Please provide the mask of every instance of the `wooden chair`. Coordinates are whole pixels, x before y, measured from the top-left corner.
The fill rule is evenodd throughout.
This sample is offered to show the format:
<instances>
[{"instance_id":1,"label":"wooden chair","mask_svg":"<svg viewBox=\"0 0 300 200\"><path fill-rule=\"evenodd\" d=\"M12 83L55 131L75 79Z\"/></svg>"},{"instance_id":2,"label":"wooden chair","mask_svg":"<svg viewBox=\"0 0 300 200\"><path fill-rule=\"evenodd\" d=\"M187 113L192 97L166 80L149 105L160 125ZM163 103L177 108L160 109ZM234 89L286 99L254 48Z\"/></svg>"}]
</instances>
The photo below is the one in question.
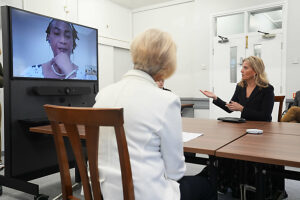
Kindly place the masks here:
<instances>
[{"instance_id":1,"label":"wooden chair","mask_svg":"<svg viewBox=\"0 0 300 200\"><path fill-rule=\"evenodd\" d=\"M274 102L279 102L278 118L278 122L280 122L282 117L282 114L283 102L285 98L285 96L275 96L274 98Z\"/></svg>"},{"instance_id":2,"label":"wooden chair","mask_svg":"<svg viewBox=\"0 0 300 200\"><path fill-rule=\"evenodd\" d=\"M72 195L72 187L70 175L68 159L63 138L63 131L64 127L70 142L76 159L84 191L84 200L102 200L100 185L99 181L98 162L99 132L99 126L113 126L115 130L121 169L123 190L123 195L125 200L134 200L134 191L131 168L126 138L123 126L123 109L121 108L110 109L69 107L49 105L44 105L49 120L52 128L59 166L62 186L62 195L64 200L78 199ZM87 154L89 164L90 178L92 188L90 185L85 157L82 148L78 126L79 125L83 125L86 142Z\"/></svg>"}]
</instances>

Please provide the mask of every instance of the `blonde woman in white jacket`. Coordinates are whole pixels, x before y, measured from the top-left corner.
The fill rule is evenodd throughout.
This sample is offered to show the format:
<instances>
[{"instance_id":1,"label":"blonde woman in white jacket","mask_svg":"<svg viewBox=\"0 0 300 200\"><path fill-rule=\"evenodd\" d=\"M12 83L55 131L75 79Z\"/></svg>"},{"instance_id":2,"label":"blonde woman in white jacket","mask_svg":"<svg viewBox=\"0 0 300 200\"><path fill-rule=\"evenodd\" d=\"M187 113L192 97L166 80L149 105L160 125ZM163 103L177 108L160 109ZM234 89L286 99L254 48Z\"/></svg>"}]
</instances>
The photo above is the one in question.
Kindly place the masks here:
<instances>
[{"instance_id":1,"label":"blonde woman in white jacket","mask_svg":"<svg viewBox=\"0 0 300 200\"><path fill-rule=\"evenodd\" d=\"M154 81L158 80L165 79L172 75L176 67L176 46L169 34L155 29L151 29L136 37L131 46L131 52L134 65L134 69L126 73L120 81L101 90L96 97L96 102L94 106L98 108L113 107L120 107L124 108L124 125L129 152L132 172L135 196L135 200L176 200L183 199L193 200L188 195L195 194L196 199L209 199L215 194L206 178L198 176L193 177L183 178L186 169L183 152L182 132L180 110L181 105L180 100L176 95L170 92L159 89ZM114 134L109 134L112 130L107 128L101 131L100 138L99 161L100 181L104 200L119 200L123 199L122 185L118 153ZM193 191L190 185L194 185L199 182L198 187ZM181 188L187 188L191 191L182 191Z\"/></svg>"}]
</instances>

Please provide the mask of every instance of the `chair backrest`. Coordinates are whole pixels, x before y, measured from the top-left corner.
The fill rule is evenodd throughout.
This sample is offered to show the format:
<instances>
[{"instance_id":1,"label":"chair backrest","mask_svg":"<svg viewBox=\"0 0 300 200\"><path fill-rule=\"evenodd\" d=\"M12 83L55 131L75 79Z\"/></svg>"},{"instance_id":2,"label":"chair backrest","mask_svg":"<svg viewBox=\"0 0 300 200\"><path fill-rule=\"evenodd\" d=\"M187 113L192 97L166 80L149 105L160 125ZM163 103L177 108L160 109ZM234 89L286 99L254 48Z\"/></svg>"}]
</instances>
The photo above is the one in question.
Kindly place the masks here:
<instances>
[{"instance_id":1,"label":"chair backrest","mask_svg":"<svg viewBox=\"0 0 300 200\"><path fill-rule=\"evenodd\" d=\"M282 117L282 111L283 103L285 96L275 96L274 98L274 102L279 102L278 118L278 120L276 121L280 122Z\"/></svg>"},{"instance_id":2,"label":"chair backrest","mask_svg":"<svg viewBox=\"0 0 300 200\"><path fill-rule=\"evenodd\" d=\"M99 126L110 126L114 127L118 149L122 177L123 195L125 200L134 200L134 192L131 168L129 156L123 123L123 108L107 108L103 109L97 108L68 107L51 105L44 105L44 107L51 125L53 133L60 171L63 199L78 199L72 195L72 187L70 175L68 159L63 138L63 124L72 147L78 167L84 191L84 200L102 200L99 178L98 165L99 131ZM85 135L87 152L87 156L89 164L90 177L92 185L91 188L89 181L86 162L80 138L80 130L85 130ZM78 125L83 125L84 129L78 129Z\"/></svg>"}]
</instances>

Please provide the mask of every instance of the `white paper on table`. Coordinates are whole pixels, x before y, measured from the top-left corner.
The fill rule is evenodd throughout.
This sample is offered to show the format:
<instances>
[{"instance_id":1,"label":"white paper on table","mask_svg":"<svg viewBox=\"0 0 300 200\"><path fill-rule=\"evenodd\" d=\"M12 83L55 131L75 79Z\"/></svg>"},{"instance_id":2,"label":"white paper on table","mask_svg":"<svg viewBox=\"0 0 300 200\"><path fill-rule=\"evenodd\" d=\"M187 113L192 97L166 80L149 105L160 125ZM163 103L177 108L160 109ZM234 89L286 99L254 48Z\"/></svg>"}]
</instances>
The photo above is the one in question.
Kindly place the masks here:
<instances>
[{"instance_id":1,"label":"white paper on table","mask_svg":"<svg viewBox=\"0 0 300 200\"><path fill-rule=\"evenodd\" d=\"M198 133L186 132L182 132L183 136L183 142L186 142L196 138L197 137L201 136L204 134L202 133Z\"/></svg>"}]
</instances>

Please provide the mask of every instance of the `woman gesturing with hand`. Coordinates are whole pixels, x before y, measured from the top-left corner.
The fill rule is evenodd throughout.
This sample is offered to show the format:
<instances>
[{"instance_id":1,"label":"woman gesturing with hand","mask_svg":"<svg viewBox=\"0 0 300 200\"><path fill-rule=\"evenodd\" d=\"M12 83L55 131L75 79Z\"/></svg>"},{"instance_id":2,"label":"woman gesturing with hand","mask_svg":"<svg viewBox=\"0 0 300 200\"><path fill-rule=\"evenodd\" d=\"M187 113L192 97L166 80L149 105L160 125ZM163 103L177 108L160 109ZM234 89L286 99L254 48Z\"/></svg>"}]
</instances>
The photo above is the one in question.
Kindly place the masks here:
<instances>
[{"instance_id":1,"label":"woman gesturing with hand","mask_svg":"<svg viewBox=\"0 0 300 200\"><path fill-rule=\"evenodd\" d=\"M262 121L271 121L272 119L271 114L273 109L274 101L274 88L269 82L266 76L264 63L259 57L251 56L243 60L243 65L241 71L242 77L241 81L237 84L235 92L230 102L228 103L225 102L212 92L205 90L200 90L204 95L208 97L213 99L213 103L227 112L230 113L234 111L238 111L241 112L241 117L247 120Z\"/></svg>"}]
</instances>

